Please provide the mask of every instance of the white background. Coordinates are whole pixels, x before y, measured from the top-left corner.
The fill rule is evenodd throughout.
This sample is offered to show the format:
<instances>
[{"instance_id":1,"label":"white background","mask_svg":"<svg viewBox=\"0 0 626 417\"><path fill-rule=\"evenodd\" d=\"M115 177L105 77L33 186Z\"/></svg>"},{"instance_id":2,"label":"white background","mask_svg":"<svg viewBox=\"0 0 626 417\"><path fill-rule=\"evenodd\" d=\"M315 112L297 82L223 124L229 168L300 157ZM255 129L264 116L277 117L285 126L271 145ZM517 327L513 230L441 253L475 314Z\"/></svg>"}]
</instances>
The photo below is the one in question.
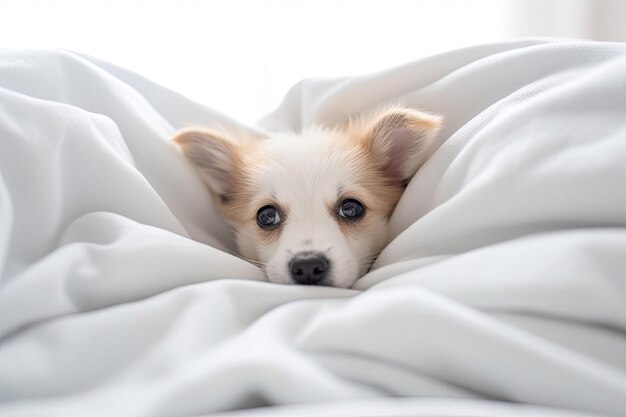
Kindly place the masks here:
<instances>
[{"instance_id":1,"label":"white background","mask_svg":"<svg viewBox=\"0 0 626 417\"><path fill-rule=\"evenodd\" d=\"M308 1L288 0L150 0L0 0L0 48L64 48L89 54L131 69L157 82L241 120L253 122L274 108L291 85L303 78L349 75L379 70L450 49L520 36L552 36L585 38L603 40L626 40L626 2L618 0L331 0Z\"/></svg>"}]
</instances>

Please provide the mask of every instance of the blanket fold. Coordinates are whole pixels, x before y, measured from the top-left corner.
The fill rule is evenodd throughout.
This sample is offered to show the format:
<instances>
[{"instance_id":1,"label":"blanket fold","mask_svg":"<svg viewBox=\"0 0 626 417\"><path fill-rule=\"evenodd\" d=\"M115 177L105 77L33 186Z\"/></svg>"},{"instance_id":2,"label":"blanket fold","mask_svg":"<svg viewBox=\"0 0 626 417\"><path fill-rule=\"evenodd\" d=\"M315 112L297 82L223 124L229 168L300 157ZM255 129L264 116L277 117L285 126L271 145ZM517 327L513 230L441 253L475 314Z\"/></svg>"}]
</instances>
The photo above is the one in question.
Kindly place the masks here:
<instances>
[{"instance_id":1,"label":"blanket fold","mask_svg":"<svg viewBox=\"0 0 626 417\"><path fill-rule=\"evenodd\" d=\"M344 414L396 415L626 416L626 112L626 44L531 39L476 46L422 59L399 67L363 76L300 82L288 92L282 104L256 126L247 126L109 63L67 51L0 51L0 416L88 416L295 415L327 416ZM168 141L175 129L194 124L267 134L283 129L299 130L313 124L331 125L393 101L443 114L446 123L429 160L410 183L389 223L394 237L367 274L351 289L275 285L265 282L262 270L235 256L231 233L218 215L201 180Z\"/></svg>"}]
</instances>

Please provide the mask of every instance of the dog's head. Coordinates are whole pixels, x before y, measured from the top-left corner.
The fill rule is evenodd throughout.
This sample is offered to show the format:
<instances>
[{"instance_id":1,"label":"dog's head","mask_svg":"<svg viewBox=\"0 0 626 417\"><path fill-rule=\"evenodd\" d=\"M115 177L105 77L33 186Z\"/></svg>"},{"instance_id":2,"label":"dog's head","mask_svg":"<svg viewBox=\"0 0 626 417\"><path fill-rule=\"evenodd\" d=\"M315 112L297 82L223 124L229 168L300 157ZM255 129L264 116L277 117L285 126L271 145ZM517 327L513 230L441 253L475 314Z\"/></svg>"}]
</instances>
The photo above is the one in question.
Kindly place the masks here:
<instances>
[{"instance_id":1,"label":"dog's head","mask_svg":"<svg viewBox=\"0 0 626 417\"><path fill-rule=\"evenodd\" d=\"M189 129L179 132L174 140L183 153L196 168L212 194L220 211L233 229L240 255L264 267L268 280L274 283L320 285L349 287L367 271L388 240L388 221L407 183L422 164L427 149L440 126L440 117L410 109L392 108L370 117L351 121L345 125L331 129L313 127L297 135L280 134L268 139L245 137L234 138L210 130Z\"/></svg>"}]
</instances>

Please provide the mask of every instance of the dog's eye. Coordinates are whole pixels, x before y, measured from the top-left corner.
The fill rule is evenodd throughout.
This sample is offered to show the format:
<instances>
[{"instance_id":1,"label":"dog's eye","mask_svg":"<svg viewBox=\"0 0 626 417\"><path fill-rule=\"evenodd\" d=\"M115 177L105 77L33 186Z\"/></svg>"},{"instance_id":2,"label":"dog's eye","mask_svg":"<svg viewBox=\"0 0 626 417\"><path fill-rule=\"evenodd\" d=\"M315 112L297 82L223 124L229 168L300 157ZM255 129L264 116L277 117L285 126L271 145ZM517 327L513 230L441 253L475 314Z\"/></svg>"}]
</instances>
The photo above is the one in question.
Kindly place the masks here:
<instances>
[{"instance_id":1,"label":"dog's eye","mask_svg":"<svg viewBox=\"0 0 626 417\"><path fill-rule=\"evenodd\" d=\"M264 228L268 228L272 227L276 225L281 221L280 216L276 208L272 206L264 206L258 210L257 215L257 222L260 227Z\"/></svg>"},{"instance_id":2,"label":"dog's eye","mask_svg":"<svg viewBox=\"0 0 626 417\"><path fill-rule=\"evenodd\" d=\"M364 211L364 207L359 201L352 199L347 199L342 201L340 206L339 213L340 216L347 219L356 219L362 216Z\"/></svg>"}]
</instances>

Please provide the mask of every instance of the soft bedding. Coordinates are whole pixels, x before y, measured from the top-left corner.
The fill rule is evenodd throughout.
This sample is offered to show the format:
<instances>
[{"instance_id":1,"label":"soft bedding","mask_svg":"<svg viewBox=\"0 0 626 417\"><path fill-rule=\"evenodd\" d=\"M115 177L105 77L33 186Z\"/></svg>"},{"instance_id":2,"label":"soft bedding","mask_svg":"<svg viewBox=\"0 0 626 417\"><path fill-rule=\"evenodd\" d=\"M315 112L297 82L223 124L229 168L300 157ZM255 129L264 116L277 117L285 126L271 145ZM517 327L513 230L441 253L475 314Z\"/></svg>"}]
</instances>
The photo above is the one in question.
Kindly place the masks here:
<instances>
[{"instance_id":1,"label":"soft bedding","mask_svg":"<svg viewBox=\"0 0 626 417\"><path fill-rule=\"evenodd\" d=\"M244 125L109 63L65 51L1 51L0 56L0 416L196 416L217 413L240 416L281 415L626 416L626 44L537 40L522 40L473 47L434 56L382 72L347 78L302 81L291 89L280 106L256 126ZM233 255L233 241L198 177L167 141L175 130L189 124L266 132L300 128L314 123L333 124L393 100L446 115L437 149L411 182L390 221L394 237L369 272L351 289L275 285L265 282L261 269Z\"/></svg>"}]
</instances>

